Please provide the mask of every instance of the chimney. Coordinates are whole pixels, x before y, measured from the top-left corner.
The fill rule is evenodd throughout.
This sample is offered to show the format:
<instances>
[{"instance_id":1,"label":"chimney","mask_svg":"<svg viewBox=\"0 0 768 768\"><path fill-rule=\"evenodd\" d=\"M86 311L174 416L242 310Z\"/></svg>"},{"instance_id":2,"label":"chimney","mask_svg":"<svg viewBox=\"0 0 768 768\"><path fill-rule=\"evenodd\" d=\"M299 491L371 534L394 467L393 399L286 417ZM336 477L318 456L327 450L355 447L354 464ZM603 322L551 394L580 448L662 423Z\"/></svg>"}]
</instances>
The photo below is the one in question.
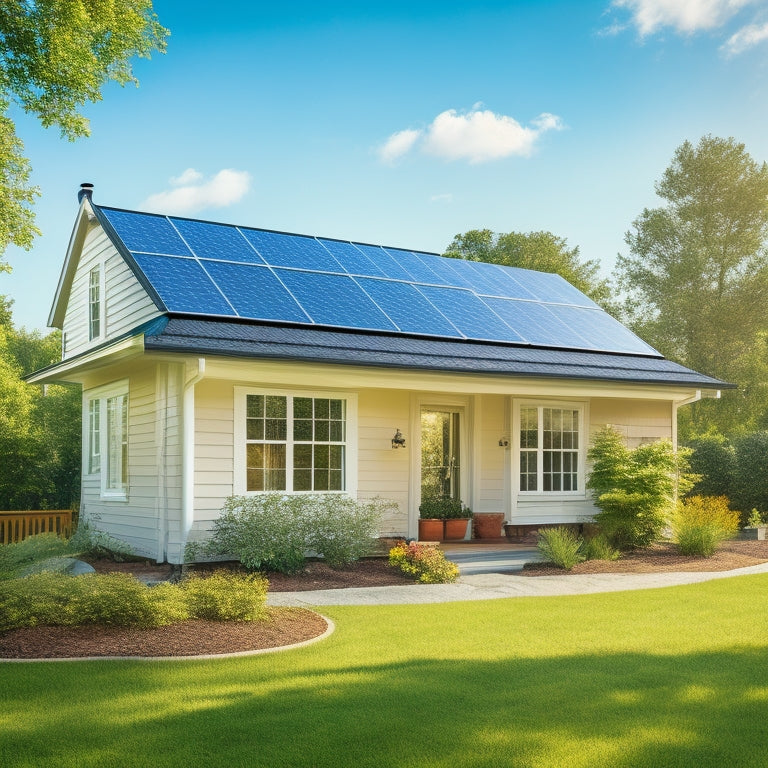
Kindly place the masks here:
<instances>
[{"instance_id":1,"label":"chimney","mask_svg":"<svg viewBox=\"0 0 768 768\"><path fill-rule=\"evenodd\" d=\"M94 185L91 183L84 182L86 183L81 183L80 188L78 192L78 203L82 202L83 198L87 198L90 202L92 199L93 189Z\"/></svg>"}]
</instances>

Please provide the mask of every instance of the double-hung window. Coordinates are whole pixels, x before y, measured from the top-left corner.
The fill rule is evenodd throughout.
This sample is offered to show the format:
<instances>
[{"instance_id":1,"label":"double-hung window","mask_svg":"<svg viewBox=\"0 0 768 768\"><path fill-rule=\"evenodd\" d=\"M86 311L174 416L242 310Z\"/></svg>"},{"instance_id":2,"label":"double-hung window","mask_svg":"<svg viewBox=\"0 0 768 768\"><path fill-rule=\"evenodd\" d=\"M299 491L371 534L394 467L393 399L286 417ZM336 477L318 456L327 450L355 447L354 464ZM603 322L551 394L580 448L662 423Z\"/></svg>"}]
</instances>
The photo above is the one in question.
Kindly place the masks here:
<instances>
[{"instance_id":1,"label":"double-hung window","mask_svg":"<svg viewBox=\"0 0 768 768\"><path fill-rule=\"evenodd\" d=\"M556 405L524 405L519 408L519 488L521 492L550 493L575 493L583 490L582 444L583 420L581 408Z\"/></svg>"},{"instance_id":2,"label":"double-hung window","mask_svg":"<svg viewBox=\"0 0 768 768\"><path fill-rule=\"evenodd\" d=\"M237 388L236 403L235 452L236 458L236 487L239 492L349 492L351 487L348 463L350 422L354 422L354 401L351 395L329 393L269 392Z\"/></svg>"},{"instance_id":3,"label":"double-hung window","mask_svg":"<svg viewBox=\"0 0 768 768\"><path fill-rule=\"evenodd\" d=\"M94 340L101 336L102 293L101 284L101 267L97 265L90 270L89 275L88 298L88 318L89 340Z\"/></svg>"},{"instance_id":4,"label":"double-hung window","mask_svg":"<svg viewBox=\"0 0 768 768\"><path fill-rule=\"evenodd\" d=\"M100 478L100 488L102 497L125 498L128 487L128 388L127 382L123 382L86 393L88 421L87 427L86 460L89 474L98 474Z\"/></svg>"}]
</instances>

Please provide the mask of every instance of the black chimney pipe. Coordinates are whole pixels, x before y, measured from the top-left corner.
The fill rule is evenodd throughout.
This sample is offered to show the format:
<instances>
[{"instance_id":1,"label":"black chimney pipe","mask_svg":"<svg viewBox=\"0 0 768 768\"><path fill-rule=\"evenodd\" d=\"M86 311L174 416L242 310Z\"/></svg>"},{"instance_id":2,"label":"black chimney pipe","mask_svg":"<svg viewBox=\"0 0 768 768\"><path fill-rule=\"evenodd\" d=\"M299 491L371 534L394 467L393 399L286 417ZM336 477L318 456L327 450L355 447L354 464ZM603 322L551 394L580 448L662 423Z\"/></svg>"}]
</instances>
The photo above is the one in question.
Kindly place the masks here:
<instances>
[{"instance_id":1,"label":"black chimney pipe","mask_svg":"<svg viewBox=\"0 0 768 768\"><path fill-rule=\"evenodd\" d=\"M78 192L78 203L82 202L83 198L87 198L90 202L92 199L93 189L94 185L91 183L84 182L86 183L81 183L80 188Z\"/></svg>"}]
</instances>

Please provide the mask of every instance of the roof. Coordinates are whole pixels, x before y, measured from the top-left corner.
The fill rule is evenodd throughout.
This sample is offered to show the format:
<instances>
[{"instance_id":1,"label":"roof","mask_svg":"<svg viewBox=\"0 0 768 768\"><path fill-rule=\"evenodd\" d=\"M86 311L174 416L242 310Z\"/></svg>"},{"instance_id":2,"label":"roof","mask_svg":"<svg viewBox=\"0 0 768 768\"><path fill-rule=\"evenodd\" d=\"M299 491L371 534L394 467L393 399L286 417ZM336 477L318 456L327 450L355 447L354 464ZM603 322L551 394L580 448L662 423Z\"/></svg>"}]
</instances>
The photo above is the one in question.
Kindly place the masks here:
<instances>
[{"instance_id":1,"label":"roof","mask_svg":"<svg viewBox=\"0 0 768 768\"><path fill-rule=\"evenodd\" d=\"M586 352L528 347L506 344L442 340L344 331L278 327L239 322L171 316L146 331L145 350L327 363L482 374L608 381L715 389L727 388L727 384L660 357Z\"/></svg>"},{"instance_id":2,"label":"roof","mask_svg":"<svg viewBox=\"0 0 768 768\"><path fill-rule=\"evenodd\" d=\"M502 343L519 346L611 352L656 357L662 356L559 275L445 257L437 254L95 206L95 214L161 311L314 328L354 329L398 336Z\"/></svg>"}]
</instances>

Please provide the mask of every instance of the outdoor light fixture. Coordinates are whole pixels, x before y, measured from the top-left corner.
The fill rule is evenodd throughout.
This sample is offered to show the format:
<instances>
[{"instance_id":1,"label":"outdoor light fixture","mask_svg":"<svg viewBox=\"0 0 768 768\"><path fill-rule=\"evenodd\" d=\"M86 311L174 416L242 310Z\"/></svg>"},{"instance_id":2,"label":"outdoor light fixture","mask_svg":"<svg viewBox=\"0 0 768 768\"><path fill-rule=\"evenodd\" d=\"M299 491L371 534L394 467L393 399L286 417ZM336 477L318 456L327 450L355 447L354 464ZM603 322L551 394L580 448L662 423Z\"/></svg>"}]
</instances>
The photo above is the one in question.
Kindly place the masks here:
<instances>
[{"instance_id":1,"label":"outdoor light fixture","mask_svg":"<svg viewBox=\"0 0 768 768\"><path fill-rule=\"evenodd\" d=\"M509 442L508 438L504 437L503 437L499 439L498 443L499 447L507 447L509 446Z\"/></svg>"},{"instance_id":2,"label":"outdoor light fixture","mask_svg":"<svg viewBox=\"0 0 768 768\"><path fill-rule=\"evenodd\" d=\"M404 437L398 427L391 441L392 447L393 449L402 448L406 447L406 441Z\"/></svg>"}]
</instances>

